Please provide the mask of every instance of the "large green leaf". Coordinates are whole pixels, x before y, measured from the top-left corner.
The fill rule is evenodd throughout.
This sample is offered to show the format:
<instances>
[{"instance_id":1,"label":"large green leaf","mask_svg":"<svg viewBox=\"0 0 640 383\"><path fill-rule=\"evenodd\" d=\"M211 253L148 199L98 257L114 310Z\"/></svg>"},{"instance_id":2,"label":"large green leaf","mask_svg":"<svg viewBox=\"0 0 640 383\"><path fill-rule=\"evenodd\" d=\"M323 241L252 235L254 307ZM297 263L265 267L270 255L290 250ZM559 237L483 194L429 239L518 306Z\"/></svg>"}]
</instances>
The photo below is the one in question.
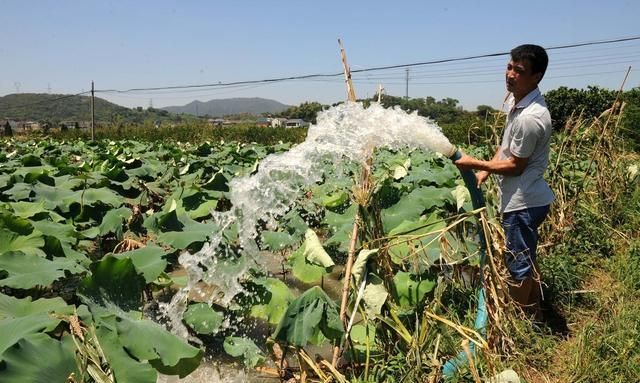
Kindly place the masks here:
<instances>
[{"instance_id":1,"label":"large green leaf","mask_svg":"<svg viewBox=\"0 0 640 383\"><path fill-rule=\"evenodd\" d=\"M67 204L78 203L91 206L98 203L114 207L120 207L123 203L123 198L109 188L104 187L100 188L92 188L84 190L79 190L63 200Z\"/></svg>"},{"instance_id":2,"label":"large green leaf","mask_svg":"<svg viewBox=\"0 0 640 383\"><path fill-rule=\"evenodd\" d=\"M102 237L108 233L115 233L117 239L122 239L123 231L123 226L124 222L132 216L132 212L129 208L125 207L121 207L117 209L110 210L106 213L99 227L99 232Z\"/></svg>"},{"instance_id":3,"label":"large green leaf","mask_svg":"<svg viewBox=\"0 0 640 383\"><path fill-rule=\"evenodd\" d=\"M54 312L62 314L69 314L73 312L73 307L66 304L66 303L61 297L48 299L42 298L34 301L29 297L20 299L0 293L0 321L11 319L20 318L32 315Z\"/></svg>"},{"instance_id":4,"label":"large green leaf","mask_svg":"<svg viewBox=\"0 0 640 383\"><path fill-rule=\"evenodd\" d=\"M334 262L324 249L317 236L313 230L307 229L305 236L305 240L302 246L296 251L289 256L288 261L292 268L293 275L301 281L305 283L313 283L319 281L323 275L329 273L334 265Z\"/></svg>"},{"instance_id":5,"label":"large green leaf","mask_svg":"<svg viewBox=\"0 0 640 383\"><path fill-rule=\"evenodd\" d=\"M272 278L266 278L259 282L264 291L264 297L259 304L252 306L250 314L254 317L263 319L274 325L280 322L289 304L294 298L293 294L285 283L278 279Z\"/></svg>"},{"instance_id":6,"label":"large green leaf","mask_svg":"<svg viewBox=\"0 0 640 383\"><path fill-rule=\"evenodd\" d=\"M215 174L203 184L202 185L205 189L221 191L229 191L228 180L221 171Z\"/></svg>"},{"instance_id":7,"label":"large green leaf","mask_svg":"<svg viewBox=\"0 0 640 383\"><path fill-rule=\"evenodd\" d=\"M394 294L394 298L399 305L404 308L414 308L421 305L426 294L433 290L436 284L436 279L437 278L425 275L417 275L400 271L393 277Z\"/></svg>"},{"instance_id":8,"label":"large green leaf","mask_svg":"<svg viewBox=\"0 0 640 383\"><path fill-rule=\"evenodd\" d=\"M166 245L168 245L176 249L184 249L194 243L204 242L220 228L217 225L212 223L199 223L185 215L180 217L180 220L184 225L181 231L170 231L158 233L157 236L158 241Z\"/></svg>"},{"instance_id":9,"label":"large green leaf","mask_svg":"<svg viewBox=\"0 0 640 383\"><path fill-rule=\"evenodd\" d=\"M308 262L305 256L305 246L303 243L296 251L289 255L287 261L291 267L293 276L304 283L310 284L318 282L322 279L322 277L328 273L327 269L321 266Z\"/></svg>"},{"instance_id":10,"label":"large green leaf","mask_svg":"<svg viewBox=\"0 0 640 383\"><path fill-rule=\"evenodd\" d=\"M150 364L141 362L131 357L123 347L116 330L103 325L96 328L96 334L106 358L114 373L117 382L155 383L157 379L157 373Z\"/></svg>"},{"instance_id":11,"label":"large green leaf","mask_svg":"<svg viewBox=\"0 0 640 383\"><path fill-rule=\"evenodd\" d=\"M0 293L0 335L0 359L5 350L27 335L43 331L50 331L57 327L62 320L60 316L49 314L54 313L62 315L68 315L73 313L73 307L66 304L62 298L44 299L33 301L29 298L19 299L9 296Z\"/></svg>"},{"instance_id":12,"label":"large green leaf","mask_svg":"<svg viewBox=\"0 0 640 383\"><path fill-rule=\"evenodd\" d=\"M113 256L119 259L126 258L130 258L137 272L143 275L146 283L150 283L156 280L164 270L167 264L165 257L167 255L167 251L160 247L150 242L145 247L131 251L117 254Z\"/></svg>"},{"instance_id":13,"label":"large green leaf","mask_svg":"<svg viewBox=\"0 0 640 383\"><path fill-rule=\"evenodd\" d=\"M264 248L272 251L279 251L287 248L291 246L298 241L293 236L286 232L265 231L261 233L262 241Z\"/></svg>"},{"instance_id":14,"label":"large green leaf","mask_svg":"<svg viewBox=\"0 0 640 383\"><path fill-rule=\"evenodd\" d=\"M240 337L226 337L223 346L226 353L234 357L242 357L246 366L249 368L253 368L258 364L264 361L265 358L261 351L252 340Z\"/></svg>"},{"instance_id":15,"label":"large green leaf","mask_svg":"<svg viewBox=\"0 0 640 383\"><path fill-rule=\"evenodd\" d=\"M29 334L2 354L5 365L0 371L0 380L4 383L39 383L66 382L68 377L73 373L76 377L80 376L75 359L75 345L70 336L64 336L61 341L56 340L43 333Z\"/></svg>"},{"instance_id":16,"label":"large green leaf","mask_svg":"<svg viewBox=\"0 0 640 383\"><path fill-rule=\"evenodd\" d=\"M35 202L44 201L47 208L52 209L59 208L62 213L69 213L69 205L66 201L72 198L76 194L72 190L55 187L38 182L34 185L33 189L35 193Z\"/></svg>"},{"instance_id":17,"label":"large green leaf","mask_svg":"<svg viewBox=\"0 0 640 383\"><path fill-rule=\"evenodd\" d=\"M344 213L340 214L329 211L326 211L323 224L327 225L333 234L325 243L327 245L337 245L339 250L347 253L356 213L358 209L358 204L352 204Z\"/></svg>"},{"instance_id":18,"label":"large green leaf","mask_svg":"<svg viewBox=\"0 0 640 383\"><path fill-rule=\"evenodd\" d=\"M359 285L359 283L365 270L368 261L372 256L376 255L379 249L362 249L358 254L353 264L352 269L352 275L355 281L356 285Z\"/></svg>"},{"instance_id":19,"label":"large green leaf","mask_svg":"<svg viewBox=\"0 0 640 383\"><path fill-rule=\"evenodd\" d=\"M113 256L106 255L101 261L91 265L92 275L85 278L82 282L78 291L83 296L91 301L91 303L107 306L114 304L126 311L140 309L142 293L145 285L145 281L143 277L139 275L131 259L127 257L119 259Z\"/></svg>"},{"instance_id":20,"label":"large green leaf","mask_svg":"<svg viewBox=\"0 0 640 383\"><path fill-rule=\"evenodd\" d=\"M329 271L335 264L323 247L322 244L314 231L310 229L308 229L305 234L304 249L304 255L306 260L310 263L316 265L321 266Z\"/></svg>"},{"instance_id":21,"label":"large green leaf","mask_svg":"<svg viewBox=\"0 0 640 383\"><path fill-rule=\"evenodd\" d=\"M383 281L377 275L370 274L367 285L366 285L363 296L363 301L368 318L373 318L381 313L384 304L388 296L388 292L384 285Z\"/></svg>"},{"instance_id":22,"label":"large green leaf","mask_svg":"<svg viewBox=\"0 0 640 383\"><path fill-rule=\"evenodd\" d=\"M42 220L38 221L31 221L31 223L35 229L39 231L46 236L54 237L62 243L72 244L76 242L78 236L74 228L71 224L62 223L49 221L50 220Z\"/></svg>"},{"instance_id":23,"label":"large green leaf","mask_svg":"<svg viewBox=\"0 0 640 383\"><path fill-rule=\"evenodd\" d=\"M4 210L0 210L0 229L5 229L12 232L23 235L30 235L33 231L34 227L30 221L26 219L17 217L11 212Z\"/></svg>"},{"instance_id":24,"label":"large green leaf","mask_svg":"<svg viewBox=\"0 0 640 383\"><path fill-rule=\"evenodd\" d=\"M48 209L45 208L45 201L35 202L29 202L22 201L10 203L15 215L22 218L30 218L39 213L48 212Z\"/></svg>"},{"instance_id":25,"label":"large green leaf","mask_svg":"<svg viewBox=\"0 0 640 383\"><path fill-rule=\"evenodd\" d=\"M75 274L83 273L85 269L81 267L75 262L66 258L59 258L55 257L51 260L32 254L26 254L19 252L7 252L0 255L0 286L5 286L18 289L29 289L38 286L47 286L59 279L65 276L65 271ZM2 271L6 272L6 276L2 279Z\"/></svg>"},{"instance_id":26,"label":"large green leaf","mask_svg":"<svg viewBox=\"0 0 640 383\"><path fill-rule=\"evenodd\" d=\"M182 378L197 368L203 356L202 350L189 345L182 339L172 334L154 322L147 320L136 320L126 317L120 317L116 324L119 340L128 353L140 360L148 360L155 369L165 374L178 375Z\"/></svg>"},{"instance_id":27,"label":"large green leaf","mask_svg":"<svg viewBox=\"0 0 640 383\"><path fill-rule=\"evenodd\" d=\"M15 252L19 251L26 254L33 255L44 257L47 255L40 249L44 246L45 242L44 238L40 232L34 231L28 235L21 235L5 229L0 229L0 254L8 252Z\"/></svg>"},{"instance_id":28,"label":"large green leaf","mask_svg":"<svg viewBox=\"0 0 640 383\"><path fill-rule=\"evenodd\" d=\"M347 192L343 191L338 191L325 196L321 200L321 205L328 208L337 208L345 203L349 200L349 196Z\"/></svg>"},{"instance_id":29,"label":"large green leaf","mask_svg":"<svg viewBox=\"0 0 640 383\"><path fill-rule=\"evenodd\" d=\"M183 316L183 319L186 324L195 331L200 334L209 334L216 333L220 327L224 318L223 314L212 309L212 307L205 303L190 304Z\"/></svg>"},{"instance_id":30,"label":"large green leaf","mask_svg":"<svg viewBox=\"0 0 640 383\"><path fill-rule=\"evenodd\" d=\"M193 209L186 211L189 217L193 219L199 219L211 216L211 211L215 211L218 203L218 199L208 199L199 204L198 206Z\"/></svg>"},{"instance_id":31,"label":"large green leaf","mask_svg":"<svg viewBox=\"0 0 640 383\"><path fill-rule=\"evenodd\" d=\"M337 306L326 294L320 287L316 286L308 290L290 304L284 316L275 331L273 337L277 340L300 347L304 347L311 341L316 338L320 331L327 338L334 340L340 338L344 332L343 325L339 317Z\"/></svg>"},{"instance_id":32,"label":"large green leaf","mask_svg":"<svg viewBox=\"0 0 640 383\"><path fill-rule=\"evenodd\" d=\"M439 217L438 213L434 212L427 217L423 216L414 221L404 221L390 231L388 235L394 237L389 243L389 254L394 262L399 264L406 262L414 266L418 266L418 270L422 270L432 265L439 259L440 253L439 231L446 227L446 223Z\"/></svg>"},{"instance_id":33,"label":"large green leaf","mask_svg":"<svg viewBox=\"0 0 640 383\"><path fill-rule=\"evenodd\" d=\"M409 194L405 196L397 203L389 208L383 210L381 214L383 224L385 231L389 231L399 225L404 221L416 221L426 210L430 210L436 207L441 207L448 203L454 204L453 196L450 188L439 188L428 186L415 189Z\"/></svg>"},{"instance_id":34,"label":"large green leaf","mask_svg":"<svg viewBox=\"0 0 640 383\"><path fill-rule=\"evenodd\" d=\"M9 189L2 192L2 194L10 196L13 201L19 201L29 199L33 190L33 185L21 182L20 182L15 184Z\"/></svg>"}]
</instances>

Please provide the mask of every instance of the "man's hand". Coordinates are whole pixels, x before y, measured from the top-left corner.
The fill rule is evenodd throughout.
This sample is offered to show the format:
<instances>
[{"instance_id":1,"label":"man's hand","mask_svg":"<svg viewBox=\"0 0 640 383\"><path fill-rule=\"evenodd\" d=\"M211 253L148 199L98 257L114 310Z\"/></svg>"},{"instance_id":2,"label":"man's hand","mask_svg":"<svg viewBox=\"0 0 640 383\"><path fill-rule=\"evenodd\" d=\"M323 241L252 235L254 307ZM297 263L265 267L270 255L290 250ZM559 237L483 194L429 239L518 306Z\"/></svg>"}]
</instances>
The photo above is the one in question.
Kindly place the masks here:
<instances>
[{"instance_id":1,"label":"man's hand","mask_svg":"<svg viewBox=\"0 0 640 383\"><path fill-rule=\"evenodd\" d=\"M489 177L490 173L486 171L480 171L475 174L477 181L477 187L480 188L480 187L486 180Z\"/></svg>"},{"instance_id":2,"label":"man's hand","mask_svg":"<svg viewBox=\"0 0 640 383\"><path fill-rule=\"evenodd\" d=\"M462 154L461 158L460 158L453 163L460 169L463 170L469 170L474 169L474 165L476 164L477 160L474 158L468 155L464 154Z\"/></svg>"}]
</instances>

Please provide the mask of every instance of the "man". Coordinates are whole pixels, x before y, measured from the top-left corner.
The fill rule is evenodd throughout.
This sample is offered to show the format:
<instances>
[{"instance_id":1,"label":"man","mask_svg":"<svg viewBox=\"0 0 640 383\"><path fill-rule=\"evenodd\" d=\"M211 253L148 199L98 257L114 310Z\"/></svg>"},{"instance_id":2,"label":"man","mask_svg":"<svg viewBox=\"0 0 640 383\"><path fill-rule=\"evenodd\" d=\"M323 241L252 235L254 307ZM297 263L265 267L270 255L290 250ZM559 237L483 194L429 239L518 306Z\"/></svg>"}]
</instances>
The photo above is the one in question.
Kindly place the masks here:
<instances>
[{"instance_id":1,"label":"man","mask_svg":"<svg viewBox=\"0 0 640 383\"><path fill-rule=\"evenodd\" d=\"M540 287L537 282L536 251L538 235L537 230L549 211L549 206L554 199L553 193L543 178L548 163L552 128L550 115L538 86L547 68L548 57L544 48L536 45L521 45L511 50L511 57L506 70L506 87L511 94L509 111L501 145L490 161L483 161L464 154L456 163L459 168L480 170L476 175L479 187L492 173L498 175L502 223L506 237L507 252L505 262L515 283L510 288L510 295L517 302L530 309L537 319L541 319L540 300Z\"/></svg>"}]
</instances>

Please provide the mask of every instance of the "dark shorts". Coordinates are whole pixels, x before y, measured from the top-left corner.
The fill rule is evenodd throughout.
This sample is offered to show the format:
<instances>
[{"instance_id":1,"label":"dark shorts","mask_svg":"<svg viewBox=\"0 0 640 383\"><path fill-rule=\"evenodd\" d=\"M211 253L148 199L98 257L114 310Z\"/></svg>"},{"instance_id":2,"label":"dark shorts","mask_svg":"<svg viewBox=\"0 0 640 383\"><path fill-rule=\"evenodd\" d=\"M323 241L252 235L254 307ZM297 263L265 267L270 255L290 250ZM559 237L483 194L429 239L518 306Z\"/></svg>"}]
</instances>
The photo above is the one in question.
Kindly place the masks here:
<instances>
[{"instance_id":1,"label":"dark shorts","mask_svg":"<svg viewBox=\"0 0 640 383\"><path fill-rule=\"evenodd\" d=\"M505 234L507 251L505 255L505 263L510 272L513 279L517 281L521 281L533 275L534 264L536 257L536 252L538 237L537 229L545 218L549 211L549 205L530 208L504 213L502 219L502 224Z\"/></svg>"}]
</instances>

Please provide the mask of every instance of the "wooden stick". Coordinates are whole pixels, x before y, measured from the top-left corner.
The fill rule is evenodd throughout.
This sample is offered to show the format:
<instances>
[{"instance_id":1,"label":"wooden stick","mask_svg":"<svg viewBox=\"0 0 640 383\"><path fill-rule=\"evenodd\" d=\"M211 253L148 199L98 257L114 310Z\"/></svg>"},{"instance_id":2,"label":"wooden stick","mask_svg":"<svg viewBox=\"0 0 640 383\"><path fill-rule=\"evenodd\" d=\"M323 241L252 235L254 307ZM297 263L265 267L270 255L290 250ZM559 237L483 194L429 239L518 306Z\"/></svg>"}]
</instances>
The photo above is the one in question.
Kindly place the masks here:
<instances>
[{"instance_id":1,"label":"wooden stick","mask_svg":"<svg viewBox=\"0 0 640 383\"><path fill-rule=\"evenodd\" d=\"M353 86L351 78L351 74L350 69L347 62L346 54L340 39L338 41L340 47L341 57L343 65L345 80L346 85L347 89L348 100L356 102L356 95Z\"/></svg>"},{"instance_id":2,"label":"wooden stick","mask_svg":"<svg viewBox=\"0 0 640 383\"><path fill-rule=\"evenodd\" d=\"M346 329L346 315L350 285L354 256L358 238L358 234L360 227L360 215L357 210L355 216L351 239L349 247L342 293L341 307L340 312L340 318ZM351 73L347 61L346 54L340 39L338 39L341 54L348 97L348 101L356 101L356 97L351 78ZM340 341L338 341L334 347L332 362L332 366L336 368L341 350ZM368 177L368 169L364 169L363 178Z\"/></svg>"},{"instance_id":3,"label":"wooden stick","mask_svg":"<svg viewBox=\"0 0 640 383\"><path fill-rule=\"evenodd\" d=\"M356 213L349 247L342 292L342 296L340 314L340 319L344 325L346 322L346 314L348 302L348 298L350 287L350 283L355 251L358 237L360 216ZM340 342L339 340L334 348L332 362L332 366L336 367L340 352Z\"/></svg>"}]
</instances>

